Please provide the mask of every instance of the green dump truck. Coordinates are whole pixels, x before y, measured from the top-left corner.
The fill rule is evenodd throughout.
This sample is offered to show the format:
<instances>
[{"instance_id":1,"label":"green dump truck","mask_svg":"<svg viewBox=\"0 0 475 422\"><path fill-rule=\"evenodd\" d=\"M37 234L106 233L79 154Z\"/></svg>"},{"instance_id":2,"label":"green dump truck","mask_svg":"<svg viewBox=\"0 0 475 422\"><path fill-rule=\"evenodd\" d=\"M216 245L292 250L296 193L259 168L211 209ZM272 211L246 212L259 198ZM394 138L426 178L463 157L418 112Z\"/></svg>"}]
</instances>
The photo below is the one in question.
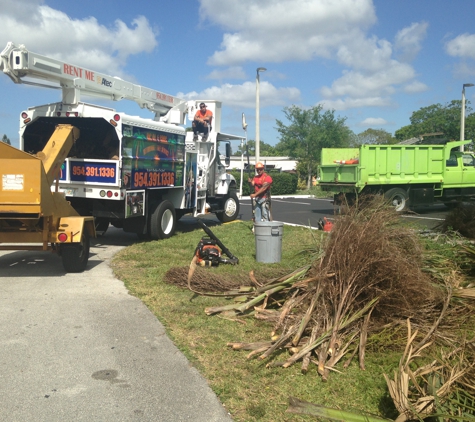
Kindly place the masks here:
<instances>
[{"instance_id":1,"label":"green dump truck","mask_svg":"<svg viewBox=\"0 0 475 422\"><path fill-rule=\"evenodd\" d=\"M327 148L322 150L319 172L321 190L334 193L335 205L341 205L347 202L352 202L359 194L383 194L394 206L397 211L403 211L411 207L426 206L441 202L449 206L458 202L475 200L475 155L471 152L460 152L460 146L471 143L471 140L446 143L446 145L362 145L358 148Z\"/></svg>"}]
</instances>

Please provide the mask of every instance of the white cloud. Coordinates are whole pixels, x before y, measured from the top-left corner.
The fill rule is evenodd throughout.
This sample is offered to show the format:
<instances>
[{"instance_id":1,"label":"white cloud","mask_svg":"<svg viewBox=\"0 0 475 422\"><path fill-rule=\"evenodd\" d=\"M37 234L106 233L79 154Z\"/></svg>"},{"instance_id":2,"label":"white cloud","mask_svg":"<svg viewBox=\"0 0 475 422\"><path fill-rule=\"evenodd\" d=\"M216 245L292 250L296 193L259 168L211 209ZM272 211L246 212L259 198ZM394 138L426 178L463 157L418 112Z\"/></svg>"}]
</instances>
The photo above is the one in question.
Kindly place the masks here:
<instances>
[{"instance_id":1,"label":"white cloud","mask_svg":"<svg viewBox=\"0 0 475 422\"><path fill-rule=\"evenodd\" d=\"M445 46L446 51L450 56L470 58L475 60L475 34L470 34L467 33L460 35L446 43Z\"/></svg>"},{"instance_id":2,"label":"white cloud","mask_svg":"<svg viewBox=\"0 0 475 422\"><path fill-rule=\"evenodd\" d=\"M325 86L321 90L321 94L326 98L332 98L340 96L348 96L352 98L371 97L394 94L394 85L409 82L414 76L414 71L411 66L394 61L390 61L387 68L371 74L364 74L359 72L351 71L346 72L342 77L333 82L331 88Z\"/></svg>"},{"instance_id":3,"label":"white cloud","mask_svg":"<svg viewBox=\"0 0 475 422\"><path fill-rule=\"evenodd\" d=\"M221 101L227 105L232 107L251 108L255 108L256 94L256 85L252 82L246 82L240 85L224 84L220 86L214 86L206 89L200 92L178 93L177 96L188 100L207 99L215 99ZM296 88L277 88L268 82L265 81L260 83L260 94L259 98L261 107L272 106L285 106L300 102L300 91Z\"/></svg>"},{"instance_id":4,"label":"white cloud","mask_svg":"<svg viewBox=\"0 0 475 422\"><path fill-rule=\"evenodd\" d=\"M333 50L346 41L357 36L359 32L373 24L376 20L373 4L370 0L341 0L337 2L330 0L261 0L257 2L253 0L201 0L200 12L203 19L218 25L231 32L224 34L220 51L215 52L208 62L213 65L227 65L243 63L244 61L279 62L290 60L309 60L316 56L330 57Z\"/></svg>"},{"instance_id":5,"label":"white cloud","mask_svg":"<svg viewBox=\"0 0 475 422\"><path fill-rule=\"evenodd\" d=\"M9 40L19 44L24 44L29 50L111 75L124 76L122 69L131 55L152 51L157 45L157 33L151 27L147 19L143 16L139 16L132 20L130 26L120 20L116 20L112 27L101 26L94 17L82 19L73 19L62 12L43 5L43 1L35 0L2 0L2 7L0 11L0 19L2 23L2 30L0 34L0 46L5 46ZM64 35L67 27L67 36Z\"/></svg>"},{"instance_id":6,"label":"white cloud","mask_svg":"<svg viewBox=\"0 0 475 422\"><path fill-rule=\"evenodd\" d=\"M392 44L385 40L380 40L375 37L365 38L364 34L360 34L348 40L343 44L339 46L337 56L339 62L346 66L358 69L367 72L374 72L384 70L388 65L391 60L392 50Z\"/></svg>"},{"instance_id":7,"label":"white cloud","mask_svg":"<svg viewBox=\"0 0 475 422\"><path fill-rule=\"evenodd\" d=\"M346 98L329 99L320 101L318 104L321 104L325 109L344 110L355 108L370 107L387 107L393 105L391 99L387 97L372 97L352 98Z\"/></svg>"},{"instance_id":8,"label":"white cloud","mask_svg":"<svg viewBox=\"0 0 475 422\"><path fill-rule=\"evenodd\" d=\"M368 34L369 28L376 23L375 8L371 0L270 0L244 0L237 2L230 0L201 0L201 18L225 29L220 50L215 52L207 62L212 65L223 66L237 65L250 61L264 65L268 62L309 61L318 58L335 61L344 67L342 75L329 86L323 87L320 92L324 99L320 103L338 110L371 106L387 106L394 105L390 97L401 87L411 93L423 91L427 87L414 81L415 71L407 62L414 59L420 50L429 25L425 22L415 22L396 33L394 46L390 41ZM394 58L395 51L399 54L401 61Z\"/></svg>"},{"instance_id":9,"label":"white cloud","mask_svg":"<svg viewBox=\"0 0 475 422\"><path fill-rule=\"evenodd\" d=\"M238 66L234 66L223 70L214 70L206 77L209 79L215 79L219 80L226 79L246 79L246 74L242 67Z\"/></svg>"},{"instance_id":10,"label":"white cloud","mask_svg":"<svg viewBox=\"0 0 475 422\"><path fill-rule=\"evenodd\" d=\"M365 119L358 124L358 126L378 127L383 126L388 124L387 120L386 120L383 118L375 118L371 117Z\"/></svg>"},{"instance_id":11,"label":"white cloud","mask_svg":"<svg viewBox=\"0 0 475 422\"><path fill-rule=\"evenodd\" d=\"M421 82L417 81L413 81L403 87L404 92L411 94L424 92L428 90L429 89L427 85Z\"/></svg>"},{"instance_id":12,"label":"white cloud","mask_svg":"<svg viewBox=\"0 0 475 422\"><path fill-rule=\"evenodd\" d=\"M397 33L395 39L395 49L399 54L399 58L404 61L412 61L422 48L422 42L425 38L427 33L428 23L426 22L421 22L419 23L414 23L408 27L404 28Z\"/></svg>"}]
</instances>

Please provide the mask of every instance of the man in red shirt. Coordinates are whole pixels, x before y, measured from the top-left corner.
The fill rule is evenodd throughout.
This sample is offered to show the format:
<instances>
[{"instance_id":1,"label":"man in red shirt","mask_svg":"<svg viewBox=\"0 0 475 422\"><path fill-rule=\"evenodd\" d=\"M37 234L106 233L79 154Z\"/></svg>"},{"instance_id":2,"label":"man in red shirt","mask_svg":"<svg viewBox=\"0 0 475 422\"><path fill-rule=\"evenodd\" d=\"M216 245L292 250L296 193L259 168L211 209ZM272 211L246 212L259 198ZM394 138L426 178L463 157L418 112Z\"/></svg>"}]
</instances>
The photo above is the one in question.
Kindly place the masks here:
<instances>
[{"instance_id":1,"label":"man in red shirt","mask_svg":"<svg viewBox=\"0 0 475 422\"><path fill-rule=\"evenodd\" d=\"M202 140L206 140L210 131L213 117L213 113L209 110L207 110L205 103L200 103L200 109L195 113L194 119L192 123L192 127L194 134L194 141L198 140L198 133L203 133L203 137Z\"/></svg>"},{"instance_id":2,"label":"man in red shirt","mask_svg":"<svg viewBox=\"0 0 475 422\"><path fill-rule=\"evenodd\" d=\"M269 175L264 172L264 166L262 162L258 162L255 167L258 174L252 179L249 178L248 182L254 186L255 192L250 195L251 199L255 201L255 222L266 221L271 221L270 206L270 191L273 180Z\"/></svg>"}]
</instances>

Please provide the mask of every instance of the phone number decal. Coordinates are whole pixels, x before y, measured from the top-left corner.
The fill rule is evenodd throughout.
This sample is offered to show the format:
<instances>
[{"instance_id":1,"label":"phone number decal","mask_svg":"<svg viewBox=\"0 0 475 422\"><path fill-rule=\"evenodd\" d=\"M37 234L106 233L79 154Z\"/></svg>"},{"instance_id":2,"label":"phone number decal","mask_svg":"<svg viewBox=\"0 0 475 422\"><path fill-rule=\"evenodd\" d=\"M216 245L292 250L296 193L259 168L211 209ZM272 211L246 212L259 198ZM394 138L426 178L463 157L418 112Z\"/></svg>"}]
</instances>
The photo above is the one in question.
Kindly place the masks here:
<instances>
[{"instance_id":1,"label":"phone number decal","mask_svg":"<svg viewBox=\"0 0 475 422\"><path fill-rule=\"evenodd\" d=\"M133 175L133 188L156 187L169 186L175 184L175 176L174 172L164 172L160 173L158 172L136 171Z\"/></svg>"},{"instance_id":2,"label":"phone number decal","mask_svg":"<svg viewBox=\"0 0 475 422\"><path fill-rule=\"evenodd\" d=\"M73 181L91 182L106 183L115 183L116 179L116 164L96 163L72 163L70 171L70 180Z\"/></svg>"}]
</instances>

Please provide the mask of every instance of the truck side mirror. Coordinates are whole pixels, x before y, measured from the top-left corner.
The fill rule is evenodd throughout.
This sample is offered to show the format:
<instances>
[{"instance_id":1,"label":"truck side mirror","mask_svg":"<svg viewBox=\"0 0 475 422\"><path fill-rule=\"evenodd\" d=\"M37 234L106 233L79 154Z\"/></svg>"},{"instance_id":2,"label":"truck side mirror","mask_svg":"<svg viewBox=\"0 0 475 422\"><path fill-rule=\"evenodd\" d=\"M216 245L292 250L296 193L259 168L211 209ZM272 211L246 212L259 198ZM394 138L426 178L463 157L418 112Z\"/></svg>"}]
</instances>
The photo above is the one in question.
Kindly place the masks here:
<instances>
[{"instance_id":1,"label":"truck side mirror","mask_svg":"<svg viewBox=\"0 0 475 422\"><path fill-rule=\"evenodd\" d=\"M232 149L230 143L226 143L226 151L225 162L226 166L229 166L230 164L230 158L232 154Z\"/></svg>"}]
</instances>

